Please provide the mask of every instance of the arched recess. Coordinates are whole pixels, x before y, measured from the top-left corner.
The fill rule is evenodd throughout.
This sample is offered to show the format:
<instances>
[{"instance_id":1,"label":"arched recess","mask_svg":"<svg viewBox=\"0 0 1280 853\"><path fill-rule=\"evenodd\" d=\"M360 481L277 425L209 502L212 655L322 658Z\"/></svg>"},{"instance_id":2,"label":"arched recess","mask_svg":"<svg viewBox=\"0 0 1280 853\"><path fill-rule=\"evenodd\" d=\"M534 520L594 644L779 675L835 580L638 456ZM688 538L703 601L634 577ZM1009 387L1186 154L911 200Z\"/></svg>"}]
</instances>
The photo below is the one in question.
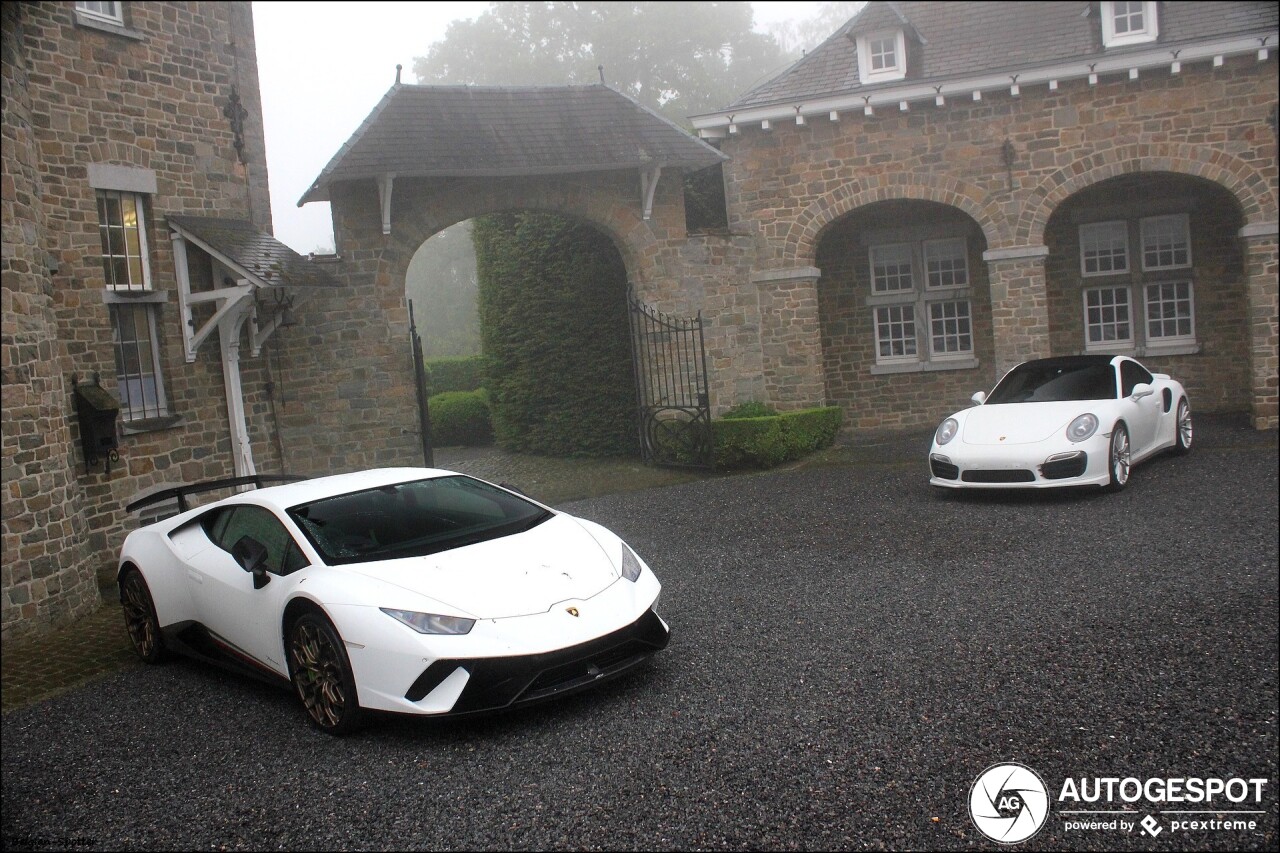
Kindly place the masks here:
<instances>
[{"instance_id":1,"label":"arched recess","mask_svg":"<svg viewBox=\"0 0 1280 853\"><path fill-rule=\"evenodd\" d=\"M898 200L910 200L932 202L960 210L977 224L988 247L1005 246L1009 239L999 207L986 191L975 185L955 178L939 177L927 183L916 183L914 176L887 176L866 180L855 180L811 202L791 223L782 241L782 258L784 267L815 266L818 247L830 225L853 211L874 203Z\"/></svg>"},{"instance_id":2,"label":"arched recess","mask_svg":"<svg viewBox=\"0 0 1280 853\"><path fill-rule=\"evenodd\" d=\"M1043 245L1044 230L1055 210L1069 197L1090 186L1112 178L1139 173L1168 172L1204 179L1222 187L1236 199L1245 225L1277 222L1277 203L1275 191L1268 180L1250 164L1225 151L1184 143L1143 142L1094 152L1045 177L1029 195L1014 230L1014 236L1019 245Z\"/></svg>"},{"instance_id":3,"label":"arched recess","mask_svg":"<svg viewBox=\"0 0 1280 853\"><path fill-rule=\"evenodd\" d=\"M1051 352L1058 355L1089 351L1135 355L1151 369L1172 375L1187 387L1194 407L1201 411L1241 411L1250 407L1250 294L1244 243L1238 236L1245 220L1238 197L1220 183L1174 171L1126 172L1086 185L1062 200L1045 223L1043 238L1049 250L1045 265Z\"/></svg>"},{"instance_id":4,"label":"arched recess","mask_svg":"<svg viewBox=\"0 0 1280 853\"><path fill-rule=\"evenodd\" d=\"M871 203L848 212L824 229L814 257L821 274L817 285L818 311L827 402L844 408L847 425L866 430L931 425L987 383L995 357L990 282L983 254L989 246L980 224L961 208L933 201L896 198Z\"/></svg>"}]
</instances>

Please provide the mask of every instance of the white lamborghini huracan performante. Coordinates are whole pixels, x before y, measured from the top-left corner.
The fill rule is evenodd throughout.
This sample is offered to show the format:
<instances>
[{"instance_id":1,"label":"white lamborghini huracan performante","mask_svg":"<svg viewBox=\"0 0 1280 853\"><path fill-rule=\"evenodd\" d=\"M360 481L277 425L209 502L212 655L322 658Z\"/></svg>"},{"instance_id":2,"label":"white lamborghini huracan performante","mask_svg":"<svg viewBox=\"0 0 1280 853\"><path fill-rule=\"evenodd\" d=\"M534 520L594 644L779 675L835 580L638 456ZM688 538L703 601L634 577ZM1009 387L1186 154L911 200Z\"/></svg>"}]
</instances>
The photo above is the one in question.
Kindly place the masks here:
<instances>
[{"instance_id":1,"label":"white lamborghini huracan performante","mask_svg":"<svg viewBox=\"0 0 1280 853\"><path fill-rule=\"evenodd\" d=\"M164 490L132 503L129 510L175 498L183 512L132 531L122 547L118 577L126 625L136 653L151 664L176 651L257 674L296 690L313 725L333 735L352 731L366 709L424 715L460 714L513 707L581 690L628 671L667 646L670 631L656 611L661 585L642 559L617 536L598 524L553 510L512 490L441 469L400 468L371 470L263 487L185 511L187 494L281 478L242 478Z\"/></svg>"},{"instance_id":2,"label":"white lamborghini huracan performante","mask_svg":"<svg viewBox=\"0 0 1280 853\"><path fill-rule=\"evenodd\" d=\"M988 395L981 391L972 396L976 405L947 417L937 428L929 455L930 485L943 488L1038 488L1091 485L1119 491L1128 483L1131 467L1167 448L1183 454L1192 447L1193 429L1190 405L1183 385L1164 374L1153 374L1132 358L1107 355L1080 355L1027 361L1010 370Z\"/></svg>"}]
</instances>

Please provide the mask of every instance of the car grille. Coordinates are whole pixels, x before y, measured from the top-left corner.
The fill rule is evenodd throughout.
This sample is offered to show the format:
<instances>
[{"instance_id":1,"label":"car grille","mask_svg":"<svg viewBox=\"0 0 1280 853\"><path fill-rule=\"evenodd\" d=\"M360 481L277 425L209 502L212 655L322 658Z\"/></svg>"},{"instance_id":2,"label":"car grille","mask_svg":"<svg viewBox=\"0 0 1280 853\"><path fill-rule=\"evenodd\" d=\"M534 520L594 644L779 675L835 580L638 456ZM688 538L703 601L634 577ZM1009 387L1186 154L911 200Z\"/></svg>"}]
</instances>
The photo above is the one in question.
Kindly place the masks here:
<instances>
[{"instance_id":1,"label":"car grille","mask_svg":"<svg viewBox=\"0 0 1280 853\"><path fill-rule=\"evenodd\" d=\"M930 462L931 472L933 476L941 479L956 480L959 476L959 470L958 466L935 457L931 457Z\"/></svg>"},{"instance_id":2,"label":"car grille","mask_svg":"<svg viewBox=\"0 0 1280 853\"><path fill-rule=\"evenodd\" d=\"M964 472L961 478L964 482L997 484L1002 483L1017 483L1034 482L1036 478L1033 471L1022 469L997 469L993 470L969 470Z\"/></svg>"},{"instance_id":3,"label":"car grille","mask_svg":"<svg viewBox=\"0 0 1280 853\"><path fill-rule=\"evenodd\" d=\"M1084 474L1088 461L1087 454L1081 452L1069 458L1051 461L1047 462L1041 466L1041 474L1046 479L1053 480L1078 477Z\"/></svg>"}]
</instances>

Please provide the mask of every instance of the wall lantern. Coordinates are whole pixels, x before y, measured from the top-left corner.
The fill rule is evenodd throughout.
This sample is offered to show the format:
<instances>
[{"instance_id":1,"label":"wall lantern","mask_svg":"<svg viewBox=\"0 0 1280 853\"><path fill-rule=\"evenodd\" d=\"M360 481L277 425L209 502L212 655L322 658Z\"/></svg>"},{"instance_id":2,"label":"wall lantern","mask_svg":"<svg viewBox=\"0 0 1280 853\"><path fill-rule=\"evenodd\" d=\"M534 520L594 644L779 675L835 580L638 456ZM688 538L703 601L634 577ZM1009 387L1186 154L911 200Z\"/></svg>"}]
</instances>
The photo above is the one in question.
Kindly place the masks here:
<instances>
[{"instance_id":1,"label":"wall lantern","mask_svg":"<svg viewBox=\"0 0 1280 853\"><path fill-rule=\"evenodd\" d=\"M1006 168L1009 192L1013 190L1012 168L1016 160L1016 150L1012 142L1007 137L1001 147L1000 151L1002 161Z\"/></svg>"},{"instance_id":2,"label":"wall lantern","mask_svg":"<svg viewBox=\"0 0 1280 853\"><path fill-rule=\"evenodd\" d=\"M77 374L71 376L87 474L100 458L104 461L104 472L109 478L112 462L119 462L117 427L117 420L119 413L119 403L111 394L101 387L99 374L95 373L92 382L79 383Z\"/></svg>"}]
</instances>

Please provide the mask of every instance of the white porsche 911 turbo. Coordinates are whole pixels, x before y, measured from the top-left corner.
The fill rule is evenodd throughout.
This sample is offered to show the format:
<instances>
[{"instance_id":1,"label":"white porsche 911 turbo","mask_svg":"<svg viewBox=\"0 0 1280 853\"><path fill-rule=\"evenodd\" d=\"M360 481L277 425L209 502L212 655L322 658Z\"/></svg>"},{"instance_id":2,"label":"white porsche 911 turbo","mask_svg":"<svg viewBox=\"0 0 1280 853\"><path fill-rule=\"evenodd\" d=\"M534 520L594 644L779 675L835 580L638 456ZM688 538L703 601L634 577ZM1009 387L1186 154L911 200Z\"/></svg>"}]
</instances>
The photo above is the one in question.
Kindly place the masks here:
<instances>
[{"instance_id":1,"label":"white porsche 911 turbo","mask_svg":"<svg viewBox=\"0 0 1280 853\"><path fill-rule=\"evenodd\" d=\"M127 536L120 555L118 578L126 626L137 655L152 664L176 651L243 670L296 690L313 725L333 735L350 732L368 709L424 715L451 715L513 707L585 689L628 671L667 646L670 631L656 611L661 585L647 565L617 536L598 524L553 510L504 487L439 469L402 468L369 470L249 490L139 528ZM175 498L184 510L188 493L285 478L249 477L164 490L134 502L129 510Z\"/></svg>"},{"instance_id":2,"label":"white porsche 911 turbo","mask_svg":"<svg viewBox=\"0 0 1280 853\"><path fill-rule=\"evenodd\" d=\"M977 405L947 417L936 429L929 456L931 486L947 488L1039 488L1092 485L1118 491L1128 483L1131 467L1167 448L1183 454L1191 448L1193 433L1190 405L1183 386L1165 374L1153 374L1132 358L1106 355L1081 355L1027 361L1008 371L988 396L980 391L972 397Z\"/></svg>"}]
</instances>

